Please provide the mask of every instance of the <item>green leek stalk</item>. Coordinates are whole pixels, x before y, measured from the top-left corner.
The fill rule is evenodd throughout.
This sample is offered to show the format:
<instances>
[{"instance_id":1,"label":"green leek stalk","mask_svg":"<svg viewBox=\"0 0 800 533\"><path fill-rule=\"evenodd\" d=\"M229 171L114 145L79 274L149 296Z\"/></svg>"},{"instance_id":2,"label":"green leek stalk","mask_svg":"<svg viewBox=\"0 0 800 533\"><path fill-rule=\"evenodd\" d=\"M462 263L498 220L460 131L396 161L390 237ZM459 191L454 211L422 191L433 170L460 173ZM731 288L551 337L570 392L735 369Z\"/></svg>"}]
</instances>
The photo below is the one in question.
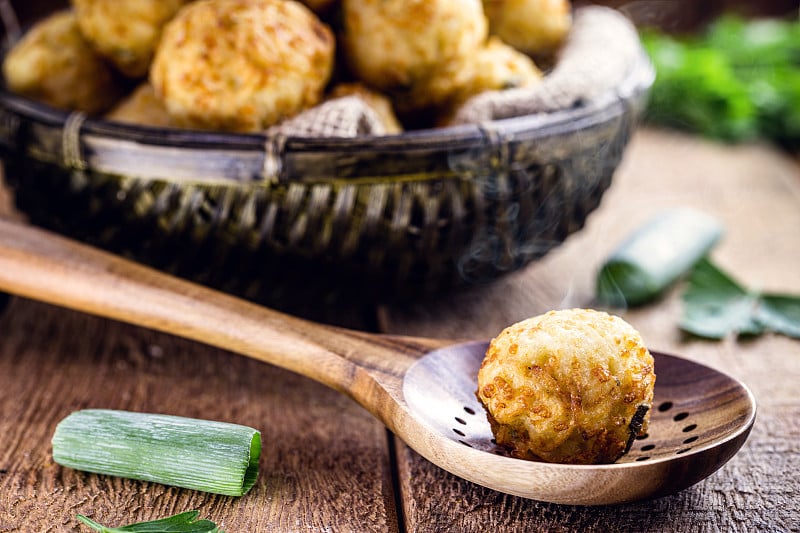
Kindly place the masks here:
<instances>
[{"instance_id":1,"label":"green leek stalk","mask_svg":"<svg viewBox=\"0 0 800 533\"><path fill-rule=\"evenodd\" d=\"M72 413L59 423L52 438L52 452L54 461L63 466L79 470L140 480L230 496L243 496L256 482L261 446L260 432L251 428L229 423L194 419L175 416L100 409L87 409Z\"/></svg>"},{"instance_id":2,"label":"green leek stalk","mask_svg":"<svg viewBox=\"0 0 800 533\"><path fill-rule=\"evenodd\" d=\"M596 288L598 303L621 308L641 305L657 297L702 259L720 239L723 232L721 224L711 216L692 209L680 208L666 211L658 215L630 236L616 249L602 266L598 274Z\"/></svg>"}]
</instances>

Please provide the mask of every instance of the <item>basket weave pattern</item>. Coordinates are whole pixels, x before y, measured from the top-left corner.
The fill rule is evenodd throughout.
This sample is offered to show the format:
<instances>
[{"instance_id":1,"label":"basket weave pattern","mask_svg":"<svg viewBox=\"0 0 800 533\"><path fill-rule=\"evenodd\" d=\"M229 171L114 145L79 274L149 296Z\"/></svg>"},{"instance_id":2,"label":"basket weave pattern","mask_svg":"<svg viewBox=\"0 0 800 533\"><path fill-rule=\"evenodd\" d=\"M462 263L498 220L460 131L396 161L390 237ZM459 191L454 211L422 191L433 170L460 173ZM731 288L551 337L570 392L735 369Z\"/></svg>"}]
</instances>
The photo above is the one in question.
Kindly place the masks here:
<instances>
[{"instance_id":1,"label":"basket weave pattern","mask_svg":"<svg viewBox=\"0 0 800 533\"><path fill-rule=\"evenodd\" d=\"M278 129L256 136L149 128L112 123L54 110L0 90L0 144L17 205L35 223L188 278L280 308L291 300L350 298L414 298L455 287L489 282L538 259L582 227L608 187L644 104L653 73L630 24L607 10L586 9L575 23L584 32L565 47L565 58L551 84L544 83L540 91L573 103L565 109L382 137L363 133L360 113L352 137L316 136ZM570 71L586 72L610 85L601 91L595 84L565 83ZM338 127L342 107L327 108L323 123ZM541 95L509 94L511 107L537 100ZM621 43L609 58L597 43L613 38Z\"/></svg>"},{"instance_id":2,"label":"basket weave pattern","mask_svg":"<svg viewBox=\"0 0 800 533\"><path fill-rule=\"evenodd\" d=\"M588 214L597 206L627 143L634 118L633 109L588 128L549 137L534 145L507 142L497 149L451 154L448 174L432 173L416 179L376 178L349 181L333 175L329 180L203 184L113 175L41 161L29 156L7 159L7 173L16 193L16 203L34 222L168 270L254 299L272 301L275 285L321 283L329 288L357 283L388 295L428 293L458 285L488 282L539 258L583 225Z\"/></svg>"}]
</instances>

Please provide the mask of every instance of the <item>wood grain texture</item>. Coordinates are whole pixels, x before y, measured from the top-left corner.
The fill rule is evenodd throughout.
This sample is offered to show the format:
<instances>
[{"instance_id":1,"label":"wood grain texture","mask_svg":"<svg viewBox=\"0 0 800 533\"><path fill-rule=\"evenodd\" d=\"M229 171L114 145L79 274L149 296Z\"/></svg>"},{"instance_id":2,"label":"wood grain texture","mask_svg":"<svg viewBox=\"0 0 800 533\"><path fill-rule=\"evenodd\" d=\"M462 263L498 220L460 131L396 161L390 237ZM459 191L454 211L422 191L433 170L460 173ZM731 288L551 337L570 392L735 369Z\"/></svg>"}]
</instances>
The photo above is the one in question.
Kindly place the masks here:
<instances>
[{"instance_id":1,"label":"wood grain texture","mask_svg":"<svg viewBox=\"0 0 800 533\"><path fill-rule=\"evenodd\" d=\"M15 298L0 321L0 532L79 531L74 515L81 512L111 525L166 516L175 512L196 508L229 531L395 531L397 525L386 432L382 425L348 398L297 375L220 350L122 324ZM50 438L57 422L74 409L99 407L158 412L241 423L260 429L265 443L258 484L243 498L229 498L153 484L82 473L57 466L50 457Z\"/></svg>"},{"instance_id":2,"label":"wood grain texture","mask_svg":"<svg viewBox=\"0 0 800 533\"><path fill-rule=\"evenodd\" d=\"M798 531L800 487L800 408L796 393L800 370L800 342L769 335L749 342L705 342L684 338L675 326L681 309L675 291L656 304L624 313L655 349L684 355L722 369L748 382L759 402L759 415L748 443L732 461L704 482L677 495L650 502L604 508L585 508L545 504L508 496L454 478L397 442L399 521L393 505L389 450L382 427L351 401L304 378L223 351L16 298L0 322L0 531L79 531L71 517L78 512L102 513L110 523L151 518L194 506L232 531L395 531L400 523L409 531ZM381 309L384 331L450 337L483 337L511 322L550 308L589 303L593 270L622 237L661 208L683 205L697 206L721 218L729 231L713 256L744 283L776 290L800 291L800 242L794 229L800 226L800 173L796 163L767 147L726 148L684 136L645 131L637 136L600 209L590 218L588 227L542 261L490 287L414 307ZM94 406L153 409L167 401L175 414L264 422L265 441L273 443L262 460L262 479L251 495L239 500L71 472L54 465L49 458L49 439L55 423L72 409ZM220 401L202 393L208 386L219 392ZM135 368L138 379L126 379Z\"/></svg>"},{"instance_id":3,"label":"wood grain texture","mask_svg":"<svg viewBox=\"0 0 800 533\"><path fill-rule=\"evenodd\" d=\"M558 465L509 459L495 446L486 419L474 418L471 424L458 417L483 411L475 399L476 377L486 342L458 344L430 352L448 341L410 337L372 335L308 322L197 286L28 225L0 221L0 288L15 294L180 336L246 355L314 379L348 395L371 412L410 447L435 464L467 480L507 493L543 501L566 504L595 505L634 501L678 491L713 473L741 447L752 427L756 408L751 393L737 382L696 363L653 352L661 368L655 394L657 401L672 403L691 417L692 445L687 447L685 429L675 424L671 413L660 410L651 417L648 444L615 466ZM586 487L595 485L602 488L587 493Z\"/></svg>"},{"instance_id":4,"label":"wood grain texture","mask_svg":"<svg viewBox=\"0 0 800 533\"><path fill-rule=\"evenodd\" d=\"M458 336L492 336L511 323L555 307L592 306L594 274L603 260L626 235L661 210L682 205L699 208L719 218L728 231L712 255L717 263L748 286L800 294L800 237L800 169L794 160L766 146L729 147L701 141L691 136L644 130L636 136L609 192L585 229L541 261L493 285L413 306L381 309L381 328L392 333ZM759 408L754 430L745 446L729 464L703 482L676 495L651 502L605 508L586 508L551 505L509 497L462 482L445 474L399 444L398 461L404 514L409 531L756 531L798 531L800 487L800 400L796 391L800 373L800 341L769 334L754 340L711 342L687 338L676 328L681 310L678 287L654 304L620 313L639 330L652 348L682 355L723 370L745 381L755 393Z\"/></svg>"}]
</instances>

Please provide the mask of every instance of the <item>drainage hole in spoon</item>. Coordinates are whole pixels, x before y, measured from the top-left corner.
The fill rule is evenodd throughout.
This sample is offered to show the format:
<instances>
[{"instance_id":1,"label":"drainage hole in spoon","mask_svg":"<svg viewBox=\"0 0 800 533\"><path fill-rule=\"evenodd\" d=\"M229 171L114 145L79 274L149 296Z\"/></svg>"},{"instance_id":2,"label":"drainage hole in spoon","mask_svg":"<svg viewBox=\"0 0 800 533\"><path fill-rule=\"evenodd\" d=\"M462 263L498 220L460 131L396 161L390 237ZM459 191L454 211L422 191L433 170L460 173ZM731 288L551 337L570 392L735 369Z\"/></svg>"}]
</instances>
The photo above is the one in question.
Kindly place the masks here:
<instances>
[{"instance_id":1,"label":"drainage hole in spoon","mask_svg":"<svg viewBox=\"0 0 800 533\"><path fill-rule=\"evenodd\" d=\"M466 420L465 420L459 416L455 416L454 419L457 423L465 427L467 424ZM462 437L466 437L466 434L460 429L456 428L452 428L452 431L456 434ZM475 415L475 410L468 406L464 406L464 411L471 415ZM463 439L459 439L458 442L469 447L473 446Z\"/></svg>"},{"instance_id":2,"label":"drainage hole in spoon","mask_svg":"<svg viewBox=\"0 0 800 533\"><path fill-rule=\"evenodd\" d=\"M485 437L477 435L472 436L468 435L464 426L469 426L468 421L460 416L453 416L453 420L461 427L451 427L452 432L462 438L457 439L457 442L471 448L481 449L505 457L511 457L510 453L504 448L498 445L495 438L489 439L490 445L485 442ZM463 406L463 411L470 415L477 415L476 410L470 406ZM476 433L480 434L482 430L478 429Z\"/></svg>"},{"instance_id":3,"label":"drainage hole in spoon","mask_svg":"<svg viewBox=\"0 0 800 533\"><path fill-rule=\"evenodd\" d=\"M459 436L458 442L469 447L474 448L473 444L468 442L469 438L464 428L469 426L468 421L460 415L452 418L458 425L457 427L452 427L452 432ZM495 439L491 437L490 441L492 445L496 447L493 451L495 454L506 456L509 452L498 446ZM672 402L667 401L660 404L656 409L661 412L665 412L675 407ZM679 422L685 420L690 416L688 412L681 412L672 417L673 422ZM656 444L649 443L644 445L639 448L639 452L651 452L657 448ZM690 424L682 428L682 433L689 433L697 429L697 424ZM691 436L682 441L683 445L690 444L698 440L699 436ZM463 411L470 415L477 415L475 409L470 406L463 406ZM637 462L645 461L651 459L651 454L635 457L633 460ZM673 453L678 454L682 454L686 453L692 449L692 447L679 448ZM647 433L636 437L637 442L649 439L651 434Z\"/></svg>"},{"instance_id":4,"label":"drainage hole in spoon","mask_svg":"<svg viewBox=\"0 0 800 533\"><path fill-rule=\"evenodd\" d=\"M676 405L671 401L664 401L656 407L657 411L661 413L665 413L673 408ZM685 420L690 417L690 412L682 411L671 417L671 422L680 422ZM681 428L681 433L690 433L695 431L699 427L694 422ZM650 452L657 448L656 444L645 444L638 449L639 452ZM674 453L677 455L684 454L692 450L691 446L674 449L674 452L663 450L669 453ZM682 440L681 445L685 445L693 443L699 440L699 436L693 435ZM634 461L640 462L651 459L651 455L647 454L635 457ZM637 436L635 440L641 441L649 438L651 434L647 433L646 434Z\"/></svg>"}]
</instances>

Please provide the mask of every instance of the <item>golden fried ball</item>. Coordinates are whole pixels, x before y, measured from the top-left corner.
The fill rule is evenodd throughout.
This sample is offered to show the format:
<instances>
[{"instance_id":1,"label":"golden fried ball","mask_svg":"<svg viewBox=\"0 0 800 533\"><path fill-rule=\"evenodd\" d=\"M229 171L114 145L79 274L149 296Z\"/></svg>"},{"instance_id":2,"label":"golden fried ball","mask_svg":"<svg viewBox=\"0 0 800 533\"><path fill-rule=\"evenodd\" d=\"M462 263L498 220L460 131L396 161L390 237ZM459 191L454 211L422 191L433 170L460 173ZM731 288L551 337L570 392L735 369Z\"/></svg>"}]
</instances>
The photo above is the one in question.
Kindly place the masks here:
<instances>
[{"instance_id":1,"label":"golden fried ball","mask_svg":"<svg viewBox=\"0 0 800 533\"><path fill-rule=\"evenodd\" d=\"M519 322L505 329L491 342L478 374L478 397L484 406L498 445L509 448L515 457L558 463L589 464L614 462L625 453L636 435L646 430L655 382L654 361L638 332L621 318L598 311L583 309L571 309L551 312Z\"/></svg>"},{"instance_id":2,"label":"golden fried ball","mask_svg":"<svg viewBox=\"0 0 800 533\"><path fill-rule=\"evenodd\" d=\"M247 132L262 130L319 102L332 71L334 56L334 38L330 29L302 4L289 0L202 0L186 6L165 28L151 68L150 78L156 92L178 124L189 127Z\"/></svg>"},{"instance_id":3,"label":"golden fried ball","mask_svg":"<svg viewBox=\"0 0 800 533\"><path fill-rule=\"evenodd\" d=\"M174 121L159 98L155 94L151 85L144 81L129 95L117 104L107 113L105 118L115 121L140 125L160 127L175 127Z\"/></svg>"},{"instance_id":4,"label":"golden fried ball","mask_svg":"<svg viewBox=\"0 0 800 533\"><path fill-rule=\"evenodd\" d=\"M358 78L374 87L392 95L401 109L416 109L434 106L444 102L471 78L471 63L474 55L485 42L488 32L488 24L479 0L343 0L343 46L348 64Z\"/></svg>"},{"instance_id":5,"label":"golden fried ball","mask_svg":"<svg viewBox=\"0 0 800 533\"><path fill-rule=\"evenodd\" d=\"M402 132L403 128L394 111L391 100L385 95L366 86L362 83L355 82L343 83L336 84L330 92L330 98L337 98L347 96L355 96L359 98L373 111L379 119L384 129L384 134L397 134Z\"/></svg>"},{"instance_id":6,"label":"golden fried ball","mask_svg":"<svg viewBox=\"0 0 800 533\"><path fill-rule=\"evenodd\" d=\"M452 125L453 118L461 106L471 97L487 91L498 91L513 88L531 87L541 82L543 74L530 57L504 43L497 36L491 36L486 45L479 50L474 57L474 67L472 77L453 96L450 101L439 107L437 119L437 125L441 127Z\"/></svg>"},{"instance_id":7,"label":"golden fried ball","mask_svg":"<svg viewBox=\"0 0 800 533\"><path fill-rule=\"evenodd\" d=\"M81 30L87 40L98 52L109 60L121 72L130 77L141 77L146 75L163 27L188 0L71 0Z\"/></svg>"},{"instance_id":8,"label":"golden fried ball","mask_svg":"<svg viewBox=\"0 0 800 533\"><path fill-rule=\"evenodd\" d=\"M91 114L104 112L122 95L123 90L112 68L98 56L85 40L79 30L75 15L72 11L59 11L38 22L8 53L3 64L3 72L8 88L14 92L61 109L82 111Z\"/></svg>"},{"instance_id":9,"label":"golden fried ball","mask_svg":"<svg viewBox=\"0 0 800 533\"><path fill-rule=\"evenodd\" d=\"M485 46L480 49L475 56L475 63L474 74L459 94L463 96L471 96L485 91L524 87L528 87L539 83L542 78L542 73L530 57L505 43L497 37L491 37Z\"/></svg>"},{"instance_id":10,"label":"golden fried ball","mask_svg":"<svg viewBox=\"0 0 800 533\"><path fill-rule=\"evenodd\" d=\"M569 0L483 0L484 8L490 23L490 32L500 37L511 46L530 55L539 56L550 55L559 48L564 41L572 25L571 5Z\"/></svg>"}]
</instances>

